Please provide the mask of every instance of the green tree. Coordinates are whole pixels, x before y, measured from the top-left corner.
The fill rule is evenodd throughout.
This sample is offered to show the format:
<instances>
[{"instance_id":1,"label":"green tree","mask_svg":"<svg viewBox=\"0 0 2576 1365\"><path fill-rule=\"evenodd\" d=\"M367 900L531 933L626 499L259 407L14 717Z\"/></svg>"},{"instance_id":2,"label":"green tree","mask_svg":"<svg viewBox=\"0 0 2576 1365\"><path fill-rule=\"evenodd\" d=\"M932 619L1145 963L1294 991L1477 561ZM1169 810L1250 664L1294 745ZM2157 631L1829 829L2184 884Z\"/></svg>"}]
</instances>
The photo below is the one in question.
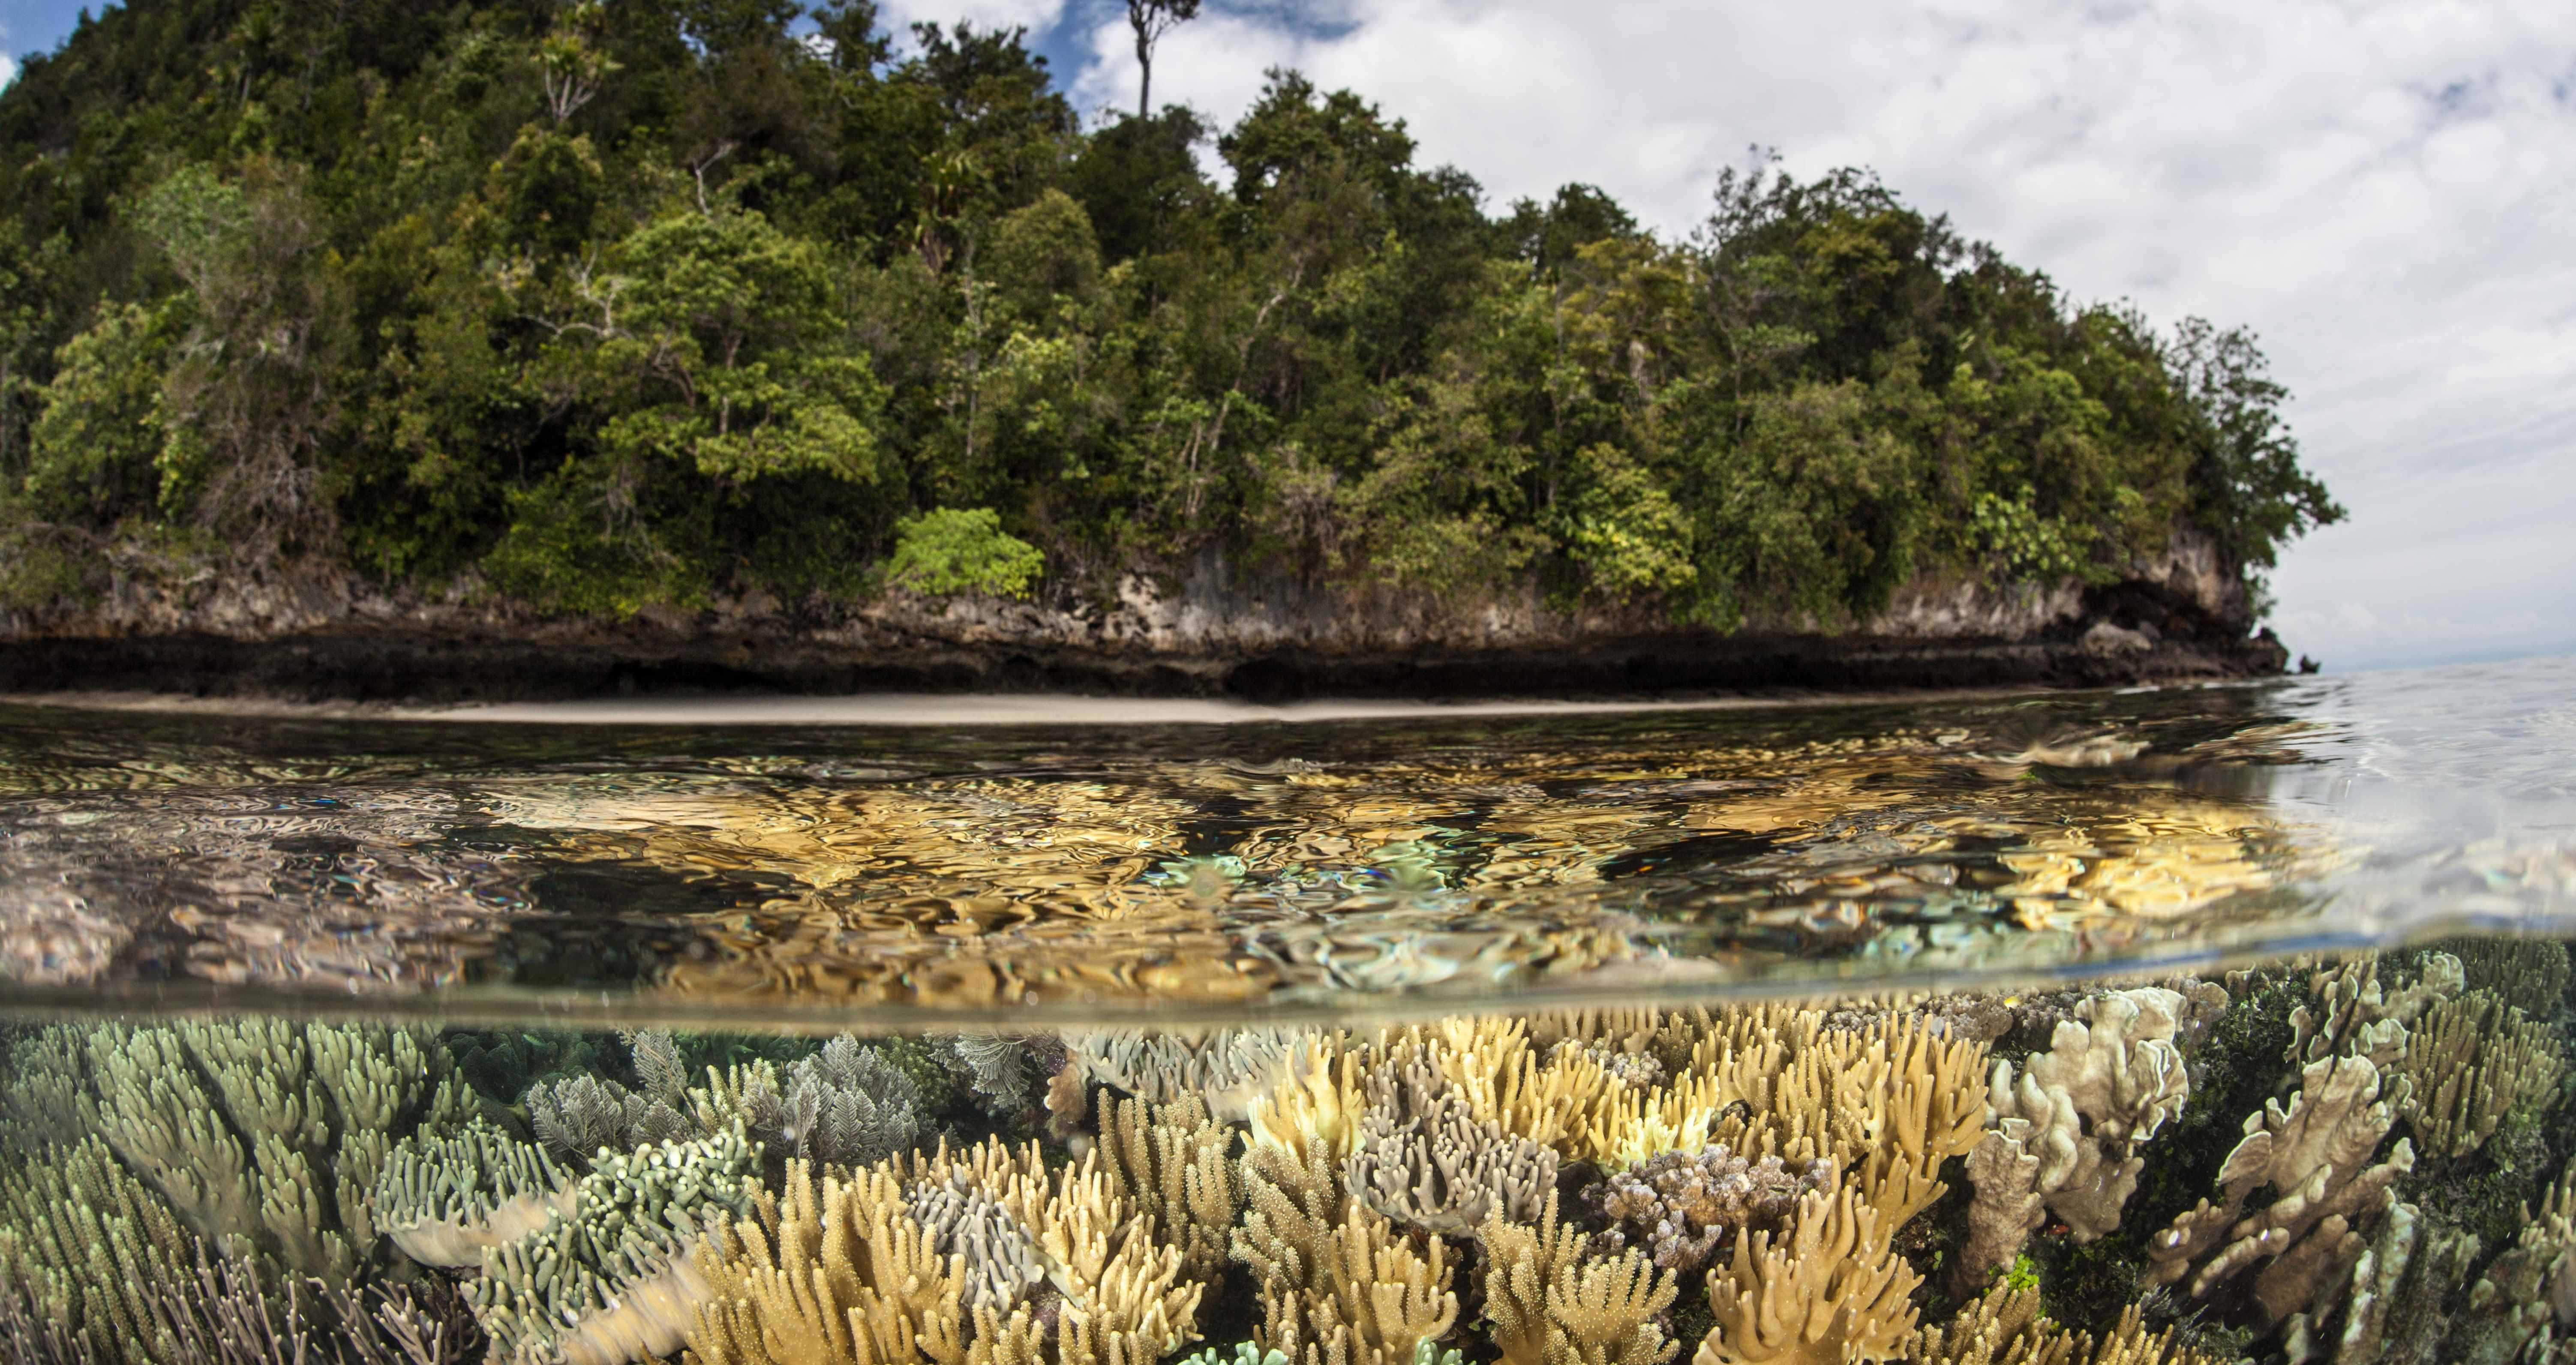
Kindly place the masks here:
<instances>
[{"instance_id":1,"label":"green tree","mask_svg":"<svg viewBox=\"0 0 2576 1365\"><path fill-rule=\"evenodd\" d=\"M1023 598L1044 569L1043 555L1034 547L1001 531L998 513L989 508L960 509L938 508L900 521L897 542L885 572L890 584L928 595L973 593Z\"/></svg>"}]
</instances>

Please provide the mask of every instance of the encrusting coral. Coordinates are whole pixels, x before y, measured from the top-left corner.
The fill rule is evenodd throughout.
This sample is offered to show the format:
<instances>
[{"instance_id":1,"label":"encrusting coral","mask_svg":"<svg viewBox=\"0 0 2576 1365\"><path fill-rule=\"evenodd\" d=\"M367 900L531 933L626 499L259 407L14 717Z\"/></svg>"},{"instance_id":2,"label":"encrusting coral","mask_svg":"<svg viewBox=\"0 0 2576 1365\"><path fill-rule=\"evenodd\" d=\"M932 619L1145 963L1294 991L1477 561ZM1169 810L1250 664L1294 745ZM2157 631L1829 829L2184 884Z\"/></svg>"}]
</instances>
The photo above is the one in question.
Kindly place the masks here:
<instances>
[{"instance_id":1,"label":"encrusting coral","mask_svg":"<svg viewBox=\"0 0 2576 1365\"><path fill-rule=\"evenodd\" d=\"M1657 1266L1677 1271L1698 1270L1722 1238L1744 1228L1778 1228L1795 1210L1801 1198L1833 1180L1832 1163L1818 1158L1794 1170L1774 1154L1751 1161L1718 1144L1692 1151L1663 1153L1627 1170L1614 1173L1585 1192L1611 1224L1603 1244L1614 1251L1642 1242Z\"/></svg>"}]
</instances>

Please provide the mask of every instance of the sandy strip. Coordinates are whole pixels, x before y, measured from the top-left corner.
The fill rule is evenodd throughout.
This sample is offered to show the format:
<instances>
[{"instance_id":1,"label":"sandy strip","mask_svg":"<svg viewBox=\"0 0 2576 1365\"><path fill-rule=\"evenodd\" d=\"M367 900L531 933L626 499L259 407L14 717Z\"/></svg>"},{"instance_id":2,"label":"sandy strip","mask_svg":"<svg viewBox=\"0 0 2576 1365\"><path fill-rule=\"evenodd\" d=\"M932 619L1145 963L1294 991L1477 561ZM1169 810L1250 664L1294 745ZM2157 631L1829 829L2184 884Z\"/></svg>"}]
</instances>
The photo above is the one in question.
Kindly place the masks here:
<instances>
[{"instance_id":1,"label":"sandy strip","mask_svg":"<svg viewBox=\"0 0 2576 1365\"><path fill-rule=\"evenodd\" d=\"M1537 698L1474 700L1344 699L1265 705L1210 698L1099 697L1062 694L934 694L882 693L839 696L662 696L440 706L338 701L312 702L167 694L87 692L0 695L0 703L183 714L540 724L739 726L905 726L1233 724L1678 712L1955 701L2046 694L2057 689L2016 688L1864 693L1786 693L1661 700L1572 700ZM2178 686L2236 686L2232 683L2191 683Z\"/></svg>"}]
</instances>

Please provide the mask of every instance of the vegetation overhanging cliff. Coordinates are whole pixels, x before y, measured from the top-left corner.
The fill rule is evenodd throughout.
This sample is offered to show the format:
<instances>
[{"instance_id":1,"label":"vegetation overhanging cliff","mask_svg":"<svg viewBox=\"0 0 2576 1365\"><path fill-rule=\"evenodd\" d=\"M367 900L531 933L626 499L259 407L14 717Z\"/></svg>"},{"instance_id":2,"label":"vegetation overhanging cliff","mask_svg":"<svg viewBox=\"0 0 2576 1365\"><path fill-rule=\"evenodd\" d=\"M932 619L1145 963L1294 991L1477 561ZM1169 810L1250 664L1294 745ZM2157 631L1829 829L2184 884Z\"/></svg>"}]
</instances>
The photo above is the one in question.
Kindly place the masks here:
<instances>
[{"instance_id":1,"label":"vegetation overhanging cliff","mask_svg":"<svg viewBox=\"0 0 2576 1365\"><path fill-rule=\"evenodd\" d=\"M1283 70L1231 130L1177 107L1084 129L1018 33L921 26L900 58L863 2L348 4L319 15L243 0L152 0L105 12L0 96L0 684L388 689L505 673L527 694L662 677L793 686L1058 684L1155 691L1647 686L2092 681L2278 668L2259 621L2262 573L2288 538L2342 514L2303 469L2253 339L2194 320L2160 333L2130 307L2084 306L1853 170L1800 183L1758 158L1722 179L1700 230L1665 241L1585 184L1492 217L1467 173L1417 167L1403 123Z\"/></svg>"}]
</instances>

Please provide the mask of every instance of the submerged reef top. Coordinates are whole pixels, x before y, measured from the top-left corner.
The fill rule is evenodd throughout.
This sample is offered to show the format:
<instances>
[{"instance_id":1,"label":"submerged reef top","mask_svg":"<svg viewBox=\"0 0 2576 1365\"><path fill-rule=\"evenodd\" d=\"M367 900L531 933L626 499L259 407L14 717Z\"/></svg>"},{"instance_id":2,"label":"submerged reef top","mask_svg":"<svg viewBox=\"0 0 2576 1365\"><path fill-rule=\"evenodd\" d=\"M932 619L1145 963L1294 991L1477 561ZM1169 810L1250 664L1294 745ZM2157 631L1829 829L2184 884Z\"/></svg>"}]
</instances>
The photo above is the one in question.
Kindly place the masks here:
<instances>
[{"instance_id":1,"label":"submerged reef top","mask_svg":"<svg viewBox=\"0 0 2576 1365\"><path fill-rule=\"evenodd\" d=\"M880 1040L348 1030L318 1024L56 1025L12 1034L0 1099L0 1316L7 1362L573 1365L1142 1365L1195 1352L1198 1365L1839 1365L2199 1365L2251 1360L2380 1365L2565 1360L2576 1316L2576 1105L2567 1083L2570 959L2557 942L2462 941L2434 950L2032 994L1898 995L1825 1003L1465 1016L1379 1029L977 1034Z\"/></svg>"}]
</instances>

